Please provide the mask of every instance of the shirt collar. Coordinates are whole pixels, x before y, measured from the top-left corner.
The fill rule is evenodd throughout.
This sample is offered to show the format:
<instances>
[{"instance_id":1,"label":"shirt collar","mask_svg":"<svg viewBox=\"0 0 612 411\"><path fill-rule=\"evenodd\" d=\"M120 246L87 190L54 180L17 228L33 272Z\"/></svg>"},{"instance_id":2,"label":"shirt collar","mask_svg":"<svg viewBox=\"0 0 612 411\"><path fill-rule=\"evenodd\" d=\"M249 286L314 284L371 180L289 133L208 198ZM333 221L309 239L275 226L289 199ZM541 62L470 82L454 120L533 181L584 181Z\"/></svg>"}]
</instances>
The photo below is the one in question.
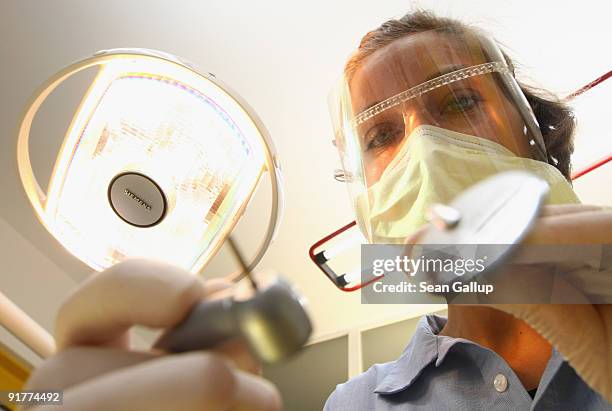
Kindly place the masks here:
<instances>
[{"instance_id":1,"label":"shirt collar","mask_svg":"<svg viewBox=\"0 0 612 411\"><path fill-rule=\"evenodd\" d=\"M435 360L435 366L438 367L444 360L452 347L458 344L476 344L469 340L438 335L446 323L447 318L436 315L427 315L419 321L412 339L390 371L375 388L374 392L378 394L394 394L406 389L419 377L424 369ZM558 371L564 361L563 357L553 348L552 355L542 378L540 385L547 385ZM543 391L538 388L538 392Z\"/></svg>"},{"instance_id":2,"label":"shirt collar","mask_svg":"<svg viewBox=\"0 0 612 411\"><path fill-rule=\"evenodd\" d=\"M376 387L374 392L380 394L393 394L403 390L412 384L421 373L425 367L438 357L438 350L437 335L444 326L446 322L446 318L435 315L427 315L418 322L414 335L410 342L394 365L391 370Z\"/></svg>"}]
</instances>

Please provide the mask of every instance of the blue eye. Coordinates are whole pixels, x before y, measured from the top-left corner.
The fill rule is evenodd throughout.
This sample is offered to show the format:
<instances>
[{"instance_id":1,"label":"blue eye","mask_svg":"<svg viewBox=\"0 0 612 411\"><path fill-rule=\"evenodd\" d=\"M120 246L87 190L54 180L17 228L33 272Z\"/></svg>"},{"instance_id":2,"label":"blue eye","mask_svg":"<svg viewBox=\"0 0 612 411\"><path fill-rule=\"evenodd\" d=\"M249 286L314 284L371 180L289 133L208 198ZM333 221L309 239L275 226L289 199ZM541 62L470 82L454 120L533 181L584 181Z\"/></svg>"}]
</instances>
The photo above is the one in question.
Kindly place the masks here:
<instances>
[{"instance_id":1,"label":"blue eye","mask_svg":"<svg viewBox=\"0 0 612 411\"><path fill-rule=\"evenodd\" d=\"M402 137L404 133L403 128L389 123L382 123L371 128L365 135L366 151L370 150L383 148L392 144Z\"/></svg>"},{"instance_id":2,"label":"blue eye","mask_svg":"<svg viewBox=\"0 0 612 411\"><path fill-rule=\"evenodd\" d=\"M453 94L443 106L441 113L444 114L448 114L461 113L469 111L479 104L483 100L477 94L471 93L470 94L458 95Z\"/></svg>"}]
</instances>

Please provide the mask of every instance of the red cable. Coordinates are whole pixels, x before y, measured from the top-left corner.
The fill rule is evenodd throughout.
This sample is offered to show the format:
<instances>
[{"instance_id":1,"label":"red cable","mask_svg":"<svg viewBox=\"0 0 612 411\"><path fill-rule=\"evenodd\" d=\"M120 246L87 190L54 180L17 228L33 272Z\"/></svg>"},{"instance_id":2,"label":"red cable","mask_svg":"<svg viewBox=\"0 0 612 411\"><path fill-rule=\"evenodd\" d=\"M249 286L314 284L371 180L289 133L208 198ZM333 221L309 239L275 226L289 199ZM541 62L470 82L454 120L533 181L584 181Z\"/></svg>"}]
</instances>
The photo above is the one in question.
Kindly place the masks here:
<instances>
[{"instance_id":1,"label":"red cable","mask_svg":"<svg viewBox=\"0 0 612 411\"><path fill-rule=\"evenodd\" d=\"M571 179L574 180L598 168L611 161L612 161L612 154L576 172L571 175Z\"/></svg>"},{"instance_id":2,"label":"red cable","mask_svg":"<svg viewBox=\"0 0 612 411\"><path fill-rule=\"evenodd\" d=\"M564 98L565 103L566 102L571 100L579 95L580 95L601 83L611 77L612 77L612 71L610 71L592 81L586 85L574 92Z\"/></svg>"},{"instance_id":3,"label":"red cable","mask_svg":"<svg viewBox=\"0 0 612 411\"><path fill-rule=\"evenodd\" d=\"M608 72L587 84L581 88L566 97L565 97L564 101L567 102L589 90L611 77L612 77L612 71L608 71ZM603 159L585 167L585 168L579 170L571 175L571 179L574 180L602 166L612 160L612 154Z\"/></svg>"}]
</instances>

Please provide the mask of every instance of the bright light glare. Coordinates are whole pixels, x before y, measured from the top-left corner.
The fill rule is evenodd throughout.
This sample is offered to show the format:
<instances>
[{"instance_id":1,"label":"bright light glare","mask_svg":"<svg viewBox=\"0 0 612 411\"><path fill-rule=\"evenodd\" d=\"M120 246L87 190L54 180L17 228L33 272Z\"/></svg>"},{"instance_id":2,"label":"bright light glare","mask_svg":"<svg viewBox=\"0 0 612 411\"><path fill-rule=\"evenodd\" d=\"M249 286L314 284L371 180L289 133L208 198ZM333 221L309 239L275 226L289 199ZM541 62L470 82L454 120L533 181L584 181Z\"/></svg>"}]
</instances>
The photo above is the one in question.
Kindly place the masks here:
<instances>
[{"instance_id":1,"label":"bright light glare","mask_svg":"<svg viewBox=\"0 0 612 411\"><path fill-rule=\"evenodd\" d=\"M249 199L265 167L265 155L258 129L243 108L217 85L186 68L164 60L147 57L124 56L105 64L84 98L67 134L52 176L42 218L49 229L68 250L95 269L101 270L127 257L141 257L161 259L196 272L204 265L235 223L241 210ZM140 228L125 223L111 209L107 196L108 185L115 175L129 171L140 172L153 179L163 190L169 202L165 220L151 228Z\"/></svg>"}]
</instances>

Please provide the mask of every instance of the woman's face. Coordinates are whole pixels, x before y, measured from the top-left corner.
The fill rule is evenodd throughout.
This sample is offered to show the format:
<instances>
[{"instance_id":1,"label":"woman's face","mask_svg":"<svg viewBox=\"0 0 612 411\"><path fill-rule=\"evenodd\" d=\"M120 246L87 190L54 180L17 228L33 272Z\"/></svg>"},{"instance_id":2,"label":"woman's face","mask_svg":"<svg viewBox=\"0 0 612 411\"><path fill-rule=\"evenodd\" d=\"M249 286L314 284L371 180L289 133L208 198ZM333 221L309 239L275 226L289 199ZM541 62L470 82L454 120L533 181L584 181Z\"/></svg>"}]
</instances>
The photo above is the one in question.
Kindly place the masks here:
<instances>
[{"instance_id":1,"label":"woman's face","mask_svg":"<svg viewBox=\"0 0 612 411\"><path fill-rule=\"evenodd\" d=\"M360 142L367 186L375 183L415 128L421 125L430 125L495 141L520 156L527 157L531 155L525 124L514 102L510 100L510 95L501 84L502 77L494 72L452 82L405 101L376 115L355 127ZM489 62L491 58L483 54L483 48L474 35L456 40L451 33L423 32L398 39L369 56L354 73L349 84L353 112L357 114L395 95L441 75L461 69Z\"/></svg>"}]
</instances>

